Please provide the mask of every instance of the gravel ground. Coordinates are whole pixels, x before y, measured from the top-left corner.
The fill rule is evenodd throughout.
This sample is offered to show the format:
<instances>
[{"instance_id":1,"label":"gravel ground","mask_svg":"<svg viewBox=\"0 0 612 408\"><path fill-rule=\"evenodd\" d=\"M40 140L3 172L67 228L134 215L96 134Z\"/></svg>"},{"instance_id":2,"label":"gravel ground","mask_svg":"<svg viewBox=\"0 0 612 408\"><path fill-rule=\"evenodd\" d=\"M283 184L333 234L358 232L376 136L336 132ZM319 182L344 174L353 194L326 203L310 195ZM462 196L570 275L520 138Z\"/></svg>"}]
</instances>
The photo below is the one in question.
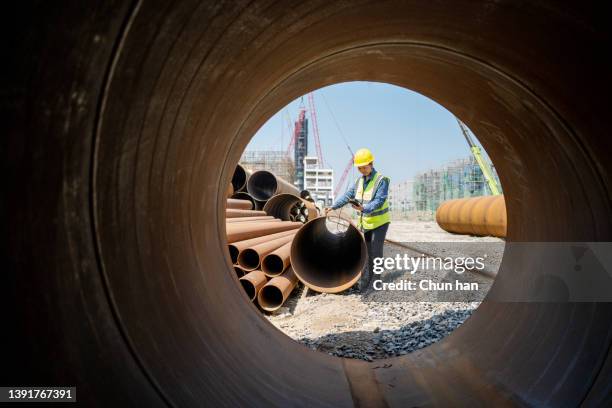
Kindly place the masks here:
<instances>
[{"instance_id":1,"label":"gravel ground","mask_svg":"<svg viewBox=\"0 0 612 408\"><path fill-rule=\"evenodd\" d=\"M352 289L339 294L322 294L306 291L301 285L282 308L273 314L266 315L270 322L290 337L310 348L336 356L370 361L403 355L427 346L445 337L464 322L480 304L469 293L459 302L438 302L424 301L427 297L417 292L410 302L400 294L371 291L363 296ZM458 242L487 243L504 242L500 239L489 237L480 238L450 234L440 229L435 222L404 221L400 222L394 221L391 225L387 238L405 242ZM463 278L480 284L482 293L486 292L493 281L489 278L471 273L465 273ZM489 269L497 269L504 249L501 245L495 245L493 250L487 247L490 254ZM406 251L388 243L385 247L385 256L392 256L396 253ZM391 278L384 281L396 281L407 277L404 271L390 273ZM477 252L479 245L470 245L471 252ZM437 247L424 245L430 252ZM458 251L467 251L459 246Z\"/></svg>"}]
</instances>

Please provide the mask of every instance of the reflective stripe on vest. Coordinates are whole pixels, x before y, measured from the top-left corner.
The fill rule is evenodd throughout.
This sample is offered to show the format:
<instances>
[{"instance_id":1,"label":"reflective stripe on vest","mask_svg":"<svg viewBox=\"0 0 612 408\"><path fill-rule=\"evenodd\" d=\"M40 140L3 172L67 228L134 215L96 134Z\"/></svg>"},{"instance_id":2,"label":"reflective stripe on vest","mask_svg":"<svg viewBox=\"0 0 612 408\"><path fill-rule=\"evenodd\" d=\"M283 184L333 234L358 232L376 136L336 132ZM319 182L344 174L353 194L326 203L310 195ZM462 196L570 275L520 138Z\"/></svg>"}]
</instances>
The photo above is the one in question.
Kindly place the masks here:
<instances>
[{"instance_id":1,"label":"reflective stripe on vest","mask_svg":"<svg viewBox=\"0 0 612 408\"><path fill-rule=\"evenodd\" d=\"M382 205L374 211L368 214L362 214L359 218L358 226L364 230L371 230L390 222L389 205L387 198ZM373 198L382 180L386 178L379 173L376 173L375 177L368 182L364 190L363 181L363 177L361 177L356 181L357 187L355 197L364 205L368 204Z\"/></svg>"}]
</instances>

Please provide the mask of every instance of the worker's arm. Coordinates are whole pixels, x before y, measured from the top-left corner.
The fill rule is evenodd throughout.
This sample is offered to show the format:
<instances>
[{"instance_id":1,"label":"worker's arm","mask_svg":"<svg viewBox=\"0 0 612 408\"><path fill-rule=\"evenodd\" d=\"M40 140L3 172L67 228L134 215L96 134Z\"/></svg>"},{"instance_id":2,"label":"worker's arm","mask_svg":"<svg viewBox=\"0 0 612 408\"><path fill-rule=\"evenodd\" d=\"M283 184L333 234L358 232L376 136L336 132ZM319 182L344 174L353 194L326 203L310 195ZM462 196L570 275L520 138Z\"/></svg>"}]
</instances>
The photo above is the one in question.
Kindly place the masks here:
<instances>
[{"instance_id":1,"label":"worker's arm","mask_svg":"<svg viewBox=\"0 0 612 408\"><path fill-rule=\"evenodd\" d=\"M362 214L368 214L376 210L381 207L387 198L388 194L389 180L386 176L380 182L378 187L372 200L368 204L363 205L363 209Z\"/></svg>"},{"instance_id":2,"label":"worker's arm","mask_svg":"<svg viewBox=\"0 0 612 408\"><path fill-rule=\"evenodd\" d=\"M356 188L354 183L349 190L343 195L339 198L336 201L331 207L331 209L337 209L342 207L347 204L350 199L354 199L355 198Z\"/></svg>"}]
</instances>

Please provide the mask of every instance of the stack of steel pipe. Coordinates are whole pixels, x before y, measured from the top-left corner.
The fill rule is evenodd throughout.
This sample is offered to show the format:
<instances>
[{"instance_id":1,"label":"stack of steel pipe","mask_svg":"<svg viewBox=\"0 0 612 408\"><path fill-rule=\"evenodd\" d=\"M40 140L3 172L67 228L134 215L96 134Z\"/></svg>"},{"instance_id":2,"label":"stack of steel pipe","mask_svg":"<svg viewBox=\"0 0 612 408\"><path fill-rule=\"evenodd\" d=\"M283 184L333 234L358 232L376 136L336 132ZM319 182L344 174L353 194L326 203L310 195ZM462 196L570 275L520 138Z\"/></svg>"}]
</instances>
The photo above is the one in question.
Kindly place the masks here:
<instances>
[{"instance_id":1,"label":"stack of steel pipe","mask_svg":"<svg viewBox=\"0 0 612 408\"><path fill-rule=\"evenodd\" d=\"M242 208L229 208L229 199L226 211L226 229L229 252L235 272L245 292L251 301L263 304L262 308L267 311L274 311L282 305L297 284L297 279L293 277L293 273L285 270L289 269L289 249L294 236L302 223L286 221L267 214L263 211L250 210ZM270 268L266 267L264 272L264 260L268 258L275 259L280 258L277 262L271 261ZM246 207L244 203L235 203L242 200L232 200L233 207ZM258 296L263 287L267 288L264 295Z\"/></svg>"}]
</instances>

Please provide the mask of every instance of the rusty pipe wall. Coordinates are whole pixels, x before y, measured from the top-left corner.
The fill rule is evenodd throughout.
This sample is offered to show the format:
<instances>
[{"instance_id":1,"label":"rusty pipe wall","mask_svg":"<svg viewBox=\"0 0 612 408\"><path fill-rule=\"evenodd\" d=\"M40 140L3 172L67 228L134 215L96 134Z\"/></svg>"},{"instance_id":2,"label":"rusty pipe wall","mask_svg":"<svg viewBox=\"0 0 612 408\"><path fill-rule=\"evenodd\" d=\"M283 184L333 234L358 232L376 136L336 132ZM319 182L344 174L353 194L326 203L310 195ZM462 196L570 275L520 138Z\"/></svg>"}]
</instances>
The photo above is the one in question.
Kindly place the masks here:
<instances>
[{"instance_id":1,"label":"rusty pipe wall","mask_svg":"<svg viewBox=\"0 0 612 408\"><path fill-rule=\"evenodd\" d=\"M271 312L277 310L282 306L298 283L298 279L290 266L281 276L278 276L271 279L259 290L257 297L258 303L262 309Z\"/></svg>"},{"instance_id":2,"label":"rusty pipe wall","mask_svg":"<svg viewBox=\"0 0 612 408\"><path fill-rule=\"evenodd\" d=\"M249 222L280 222L283 220L275 218L271 216L254 216L250 217L245 217L227 218L225 223L229 224Z\"/></svg>"},{"instance_id":3,"label":"rusty pipe wall","mask_svg":"<svg viewBox=\"0 0 612 408\"><path fill-rule=\"evenodd\" d=\"M285 180L266 170L260 170L253 173L249 178L247 184L247 190L257 201L266 201L275 195L283 193L287 193L299 196L299 190L294 186Z\"/></svg>"},{"instance_id":4,"label":"rusty pipe wall","mask_svg":"<svg viewBox=\"0 0 612 408\"><path fill-rule=\"evenodd\" d=\"M265 211L252 210L240 209L226 209L226 218L250 217L266 216L268 216L267 215Z\"/></svg>"},{"instance_id":5,"label":"rusty pipe wall","mask_svg":"<svg viewBox=\"0 0 612 408\"><path fill-rule=\"evenodd\" d=\"M366 262L367 256L366 244L363 235L352 223L348 222L348 229L342 234L333 233L327 226L327 217L320 217L306 223L297 233L294 238L291 246L290 259L291 266L301 282L315 291L327 293L337 293L347 289L356 283Z\"/></svg>"},{"instance_id":6,"label":"rusty pipe wall","mask_svg":"<svg viewBox=\"0 0 612 408\"><path fill-rule=\"evenodd\" d=\"M507 227L507 221L505 201L503 195L489 196L467 198L448 200L441 203L436 211L436 221L441 228L451 233L487 236L506 237Z\"/></svg>"},{"instance_id":7,"label":"rusty pipe wall","mask_svg":"<svg viewBox=\"0 0 612 408\"><path fill-rule=\"evenodd\" d=\"M230 209L253 210L254 206L253 207L253 203L248 200L239 199L233 198L228 198L226 202L226 209Z\"/></svg>"},{"instance_id":8,"label":"rusty pipe wall","mask_svg":"<svg viewBox=\"0 0 612 408\"><path fill-rule=\"evenodd\" d=\"M226 226L226 235L227 243L231 243L278 232L296 229L300 227L302 223L289 221L271 222L267 222L262 222L250 223L228 224Z\"/></svg>"},{"instance_id":9,"label":"rusty pipe wall","mask_svg":"<svg viewBox=\"0 0 612 408\"><path fill-rule=\"evenodd\" d=\"M324 85L357 80L376 81L403 86L437 101L471 127L492 159L504 187L508 218L508 241L612 241L612 146L609 134L610 61L606 52L611 37L603 2L539 2L305 1L299 7L281 2L206 2L179 0L163 6L153 2L110 2L93 0L87 8L75 1L59 7L52 2L14 2L4 28L6 72L3 76L3 166L8 192L2 202L10 239L5 249L3 301L9 306L3 336L8 350L2 369L5 384L74 384L79 390L79 401L85 406L387 406L534 405L557 406L609 406L612 306L604 303L526 303L485 301L465 323L444 340L416 353L394 359L385 370L307 350L256 316L255 307L241 296L225 255L224 190L249 140L266 121L289 102ZM509 252L504 255L493 289L509 296L523 292L546 276L545 265L523 264ZM594 267L584 263L581 274Z\"/></svg>"},{"instance_id":10,"label":"rusty pipe wall","mask_svg":"<svg viewBox=\"0 0 612 408\"><path fill-rule=\"evenodd\" d=\"M296 206L301 203L305 208L304 214L308 220L316 218L318 216L318 212L313 202L308 201L292 194L284 193L283 193L272 196L267 202L263 208L263 211L267 214L286 221L291 220L291 215L296 216L301 212Z\"/></svg>"}]
</instances>

